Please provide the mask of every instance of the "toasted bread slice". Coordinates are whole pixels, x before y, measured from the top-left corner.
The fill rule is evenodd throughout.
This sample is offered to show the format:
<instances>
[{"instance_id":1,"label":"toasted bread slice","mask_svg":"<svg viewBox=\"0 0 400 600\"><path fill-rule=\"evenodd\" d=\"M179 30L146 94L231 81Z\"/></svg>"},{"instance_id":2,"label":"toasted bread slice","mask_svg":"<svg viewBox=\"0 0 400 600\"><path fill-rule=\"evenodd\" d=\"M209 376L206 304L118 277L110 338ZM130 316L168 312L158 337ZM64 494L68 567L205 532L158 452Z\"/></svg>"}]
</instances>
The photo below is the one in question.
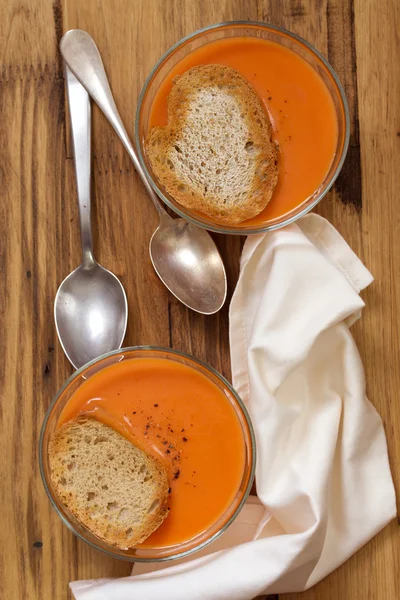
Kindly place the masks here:
<instances>
[{"instance_id":1,"label":"toasted bread slice","mask_svg":"<svg viewBox=\"0 0 400 600\"><path fill-rule=\"evenodd\" d=\"M165 467L136 447L127 439L111 428L92 418L81 417L62 426L56 431L49 444L49 456L52 482L62 502L80 522L101 539L121 549L126 549L141 543L156 529L160 526L168 513L168 482Z\"/></svg>"},{"instance_id":2,"label":"toasted bread slice","mask_svg":"<svg viewBox=\"0 0 400 600\"><path fill-rule=\"evenodd\" d=\"M168 100L168 126L152 128L145 142L145 147L153 172L169 194L183 206L202 212L217 223L235 225L260 213L270 200L278 178L278 149L272 138L272 128L267 112L252 86L234 69L217 64L194 67L175 79Z\"/></svg>"}]
</instances>

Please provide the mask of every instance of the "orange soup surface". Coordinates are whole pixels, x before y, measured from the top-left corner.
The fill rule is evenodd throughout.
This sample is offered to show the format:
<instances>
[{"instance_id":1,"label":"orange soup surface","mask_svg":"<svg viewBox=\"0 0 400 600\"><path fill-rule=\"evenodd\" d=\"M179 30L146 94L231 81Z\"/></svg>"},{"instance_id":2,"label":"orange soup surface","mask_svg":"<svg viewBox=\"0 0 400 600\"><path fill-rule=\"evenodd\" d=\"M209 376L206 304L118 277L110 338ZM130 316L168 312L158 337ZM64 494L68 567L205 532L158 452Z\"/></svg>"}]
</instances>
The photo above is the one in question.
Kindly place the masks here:
<instances>
[{"instance_id":1,"label":"orange soup surface","mask_svg":"<svg viewBox=\"0 0 400 600\"><path fill-rule=\"evenodd\" d=\"M254 218L245 222L242 226L260 225L282 217L305 202L320 188L330 168L336 151L338 127L334 103L324 82L317 72L297 53L277 43L250 37L239 37L215 41L197 49L178 62L163 81L155 96L150 114L149 127L167 125L167 99L174 78L195 66L203 64L221 64L236 69L251 84L262 100L270 116L276 140L280 147L279 179L272 198L266 209Z\"/></svg>"},{"instance_id":2,"label":"orange soup surface","mask_svg":"<svg viewBox=\"0 0 400 600\"><path fill-rule=\"evenodd\" d=\"M170 488L169 515L162 525L142 544L142 548L160 548L182 543L205 531L221 517L234 500L242 479L245 462L245 445L240 423L234 408L223 392L203 375L191 367L161 358L136 358L122 361L107 367L92 376L76 390L69 400L60 417L58 426L82 414L87 414L112 427L165 465L169 474Z\"/></svg>"}]
</instances>

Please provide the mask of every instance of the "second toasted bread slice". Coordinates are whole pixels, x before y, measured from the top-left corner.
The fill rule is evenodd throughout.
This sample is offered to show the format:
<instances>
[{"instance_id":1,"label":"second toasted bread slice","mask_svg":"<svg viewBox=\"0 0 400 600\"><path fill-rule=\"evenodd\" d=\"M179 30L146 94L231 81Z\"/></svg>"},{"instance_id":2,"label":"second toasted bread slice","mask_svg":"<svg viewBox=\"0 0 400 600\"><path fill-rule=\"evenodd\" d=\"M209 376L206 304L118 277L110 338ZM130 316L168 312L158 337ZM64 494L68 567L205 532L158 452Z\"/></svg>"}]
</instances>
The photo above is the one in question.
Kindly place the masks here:
<instances>
[{"instance_id":1,"label":"second toasted bread slice","mask_svg":"<svg viewBox=\"0 0 400 600\"><path fill-rule=\"evenodd\" d=\"M132 547L143 541L161 524L168 513L168 483L166 471L160 463L136 447L127 439L113 429L94 419L83 417L65 424L56 431L49 445L49 457L52 481L61 500L77 519L93 533L110 544L123 549Z\"/></svg>"}]
</instances>

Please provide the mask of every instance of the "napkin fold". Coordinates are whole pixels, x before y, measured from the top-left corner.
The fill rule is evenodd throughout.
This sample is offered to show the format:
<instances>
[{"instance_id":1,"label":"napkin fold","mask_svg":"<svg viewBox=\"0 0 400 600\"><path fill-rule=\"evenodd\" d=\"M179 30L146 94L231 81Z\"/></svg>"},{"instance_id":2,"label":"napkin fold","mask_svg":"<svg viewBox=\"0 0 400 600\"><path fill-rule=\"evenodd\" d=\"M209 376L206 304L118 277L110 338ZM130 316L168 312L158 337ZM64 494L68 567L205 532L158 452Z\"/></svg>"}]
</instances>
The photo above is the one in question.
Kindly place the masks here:
<instances>
[{"instance_id":1,"label":"napkin fold","mask_svg":"<svg viewBox=\"0 0 400 600\"><path fill-rule=\"evenodd\" d=\"M71 583L71 588L77 600L207 600L249 600L260 594L301 591L315 584L347 559L396 516L395 494L388 462L386 441L381 419L366 397L363 367L349 327L359 317L364 304L358 293L372 282L372 277L332 225L312 213L294 224L274 232L247 238L243 251L239 279L230 307L230 340L233 384L249 409L256 435L258 457L256 470L257 498L250 497L237 519L219 539L201 552L181 561L148 565L135 564L132 577L115 580L96 580Z\"/></svg>"}]
</instances>

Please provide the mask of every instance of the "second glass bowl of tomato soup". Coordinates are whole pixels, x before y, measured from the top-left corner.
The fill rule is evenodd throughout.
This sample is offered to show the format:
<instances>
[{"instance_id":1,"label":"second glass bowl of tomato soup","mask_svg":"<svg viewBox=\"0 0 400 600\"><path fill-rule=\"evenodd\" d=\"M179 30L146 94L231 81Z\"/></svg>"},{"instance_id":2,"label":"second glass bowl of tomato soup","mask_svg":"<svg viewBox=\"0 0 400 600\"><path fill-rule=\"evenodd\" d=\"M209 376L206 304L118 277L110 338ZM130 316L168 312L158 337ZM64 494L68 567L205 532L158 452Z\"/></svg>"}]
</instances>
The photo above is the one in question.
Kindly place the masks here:
<instances>
[{"instance_id":1,"label":"second glass bowl of tomato soup","mask_svg":"<svg viewBox=\"0 0 400 600\"><path fill-rule=\"evenodd\" d=\"M188 355L167 349L150 347L134 347L116 351L95 360L74 373L57 394L47 412L42 429L39 449L41 473L46 491L55 509L65 524L79 537L94 547L116 558L142 562L160 561L185 556L204 547L225 531L239 513L251 489L255 467L255 442L250 418L240 398L228 382L210 367ZM161 526L141 545L124 550L112 546L91 533L62 503L52 482L49 461L49 443L55 431L65 423L82 415L95 418L118 431L133 443L161 462L167 470L170 488L169 514Z\"/></svg>"},{"instance_id":2,"label":"second glass bowl of tomato soup","mask_svg":"<svg viewBox=\"0 0 400 600\"><path fill-rule=\"evenodd\" d=\"M229 234L250 234L275 229L291 223L311 210L331 188L343 165L349 142L349 112L344 92L336 73L322 55L303 39L289 32L271 25L257 22L230 22L210 26L184 38L167 51L151 72L140 95L136 117L136 143L140 161L153 188L166 204L182 217L208 230ZM201 213L186 208L177 202L165 189L154 174L145 150L145 141L152 126L166 126L168 117L167 100L174 78L195 66L203 64L221 64L235 69L252 85L268 112L273 128L273 136L279 147L279 169L278 182L271 200L265 209L257 216L234 226L220 225Z\"/></svg>"}]
</instances>

